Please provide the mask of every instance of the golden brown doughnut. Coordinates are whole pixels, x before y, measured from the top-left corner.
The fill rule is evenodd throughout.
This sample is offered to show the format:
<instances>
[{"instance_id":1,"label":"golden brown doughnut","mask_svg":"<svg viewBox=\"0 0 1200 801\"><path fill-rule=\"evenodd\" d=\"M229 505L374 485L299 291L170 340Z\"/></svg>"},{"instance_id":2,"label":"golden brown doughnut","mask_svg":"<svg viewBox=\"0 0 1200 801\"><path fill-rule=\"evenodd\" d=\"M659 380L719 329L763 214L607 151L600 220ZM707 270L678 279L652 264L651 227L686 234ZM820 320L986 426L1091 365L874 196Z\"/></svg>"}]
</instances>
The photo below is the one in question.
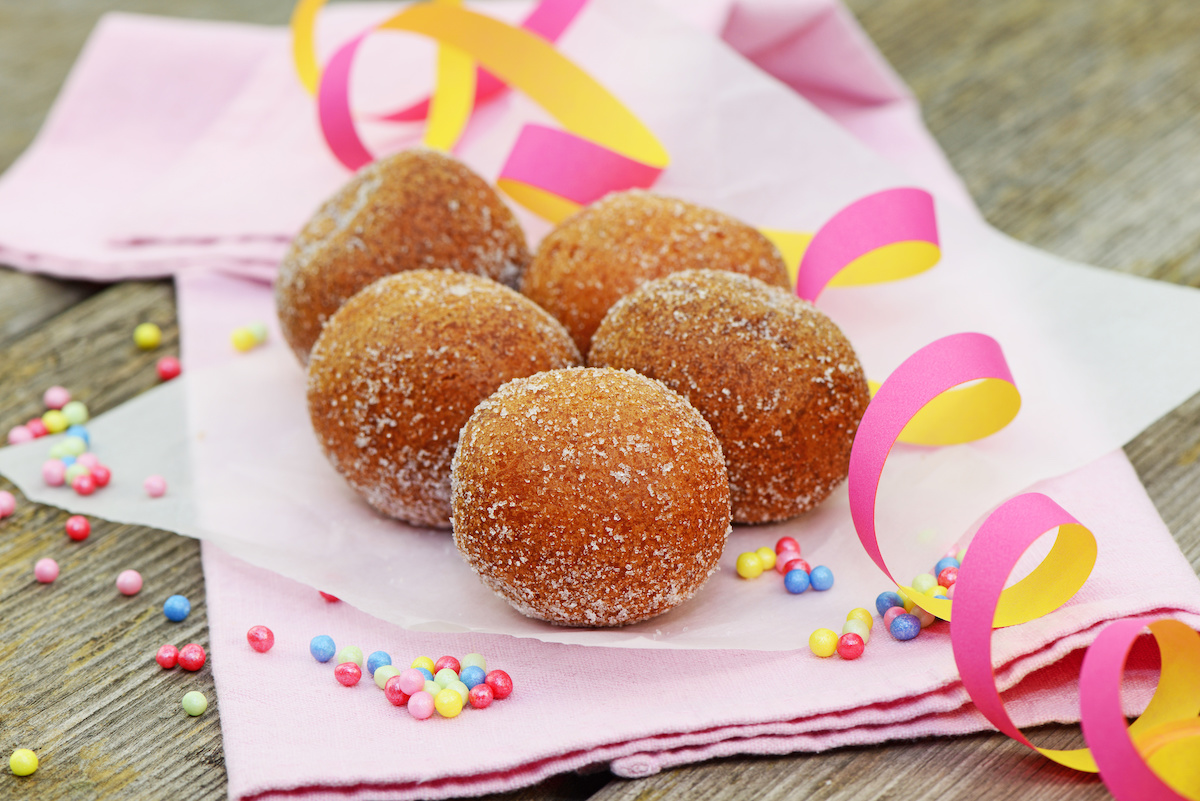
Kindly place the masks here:
<instances>
[{"instance_id":1,"label":"golden brown doughnut","mask_svg":"<svg viewBox=\"0 0 1200 801\"><path fill-rule=\"evenodd\" d=\"M846 477L854 435L869 400L867 382L852 346L835 324L812 305L787 292L748 277L725 272L702 270L679 273L645 284L614 305L596 332L588 358L590 365L633 369L662 381L688 399L709 422L720 441L728 468L733 518L738 523L757 523L791 518L817 505Z\"/></svg>"},{"instance_id":2,"label":"golden brown doughnut","mask_svg":"<svg viewBox=\"0 0 1200 801\"><path fill-rule=\"evenodd\" d=\"M724 270L750 275L783 288L791 288L786 266L774 245L755 229L725 214L682 201L634 190L610 195L570 217L544 238L521 282L521 291L563 322L583 354L588 351L592 336L610 305L642 283L678 271L697 268Z\"/></svg>"},{"instance_id":3,"label":"golden brown doughnut","mask_svg":"<svg viewBox=\"0 0 1200 801\"><path fill-rule=\"evenodd\" d=\"M276 306L284 336L303 365L326 320L352 295L384 275L415 269L449 269L489 277L515 288L530 258L523 232L514 216L492 187L459 161L433 150L415 149L381 159L361 169L315 213L294 240L281 265L275 286Z\"/></svg>"},{"instance_id":4,"label":"golden brown doughnut","mask_svg":"<svg viewBox=\"0 0 1200 801\"><path fill-rule=\"evenodd\" d=\"M484 582L525 615L564 625L594 627L630 624L658 615L691 597L716 568L730 529L727 479L720 447L708 424L683 398L656 382L630 371L578 369L547 372L509 382L477 407L464 429L453 467L454 542Z\"/></svg>"},{"instance_id":5,"label":"golden brown doughnut","mask_svg":"<svg viewBox=\"0 0 1200 801\"><path fill-rule=\"evenodd\" d=\"M417 525L447 527L450 520L450 469L460 430L477 404L508 380L550 369L579 365L582 359L566 331L551 316L523 296L487 278L448 271L415 270L384 277L352 297L331 318L314 347L308 370L307 398L312 425L325 455L355 490L380 512Z\"/></svg>"}]
</instances>

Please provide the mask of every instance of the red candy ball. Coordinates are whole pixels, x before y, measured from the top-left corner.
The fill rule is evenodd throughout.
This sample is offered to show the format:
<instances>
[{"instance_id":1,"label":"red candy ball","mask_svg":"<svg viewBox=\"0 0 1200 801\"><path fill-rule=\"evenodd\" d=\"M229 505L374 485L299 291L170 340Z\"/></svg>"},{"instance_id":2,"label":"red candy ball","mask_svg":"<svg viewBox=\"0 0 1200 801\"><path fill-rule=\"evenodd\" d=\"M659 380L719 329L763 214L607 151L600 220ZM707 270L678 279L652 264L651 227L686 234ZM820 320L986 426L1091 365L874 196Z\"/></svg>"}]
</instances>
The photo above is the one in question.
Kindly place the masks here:
<instances>
[{"instance_id":1,"label":"red candy ball","mask_svg":"<svg viewBox=\"0 0 1200 801\"><path fill-rule=\"evenodd\" d=\"M265 653L273 647L275 639L272 631L265 626L257 625L249 629L246 636L250 647L257 652L261 653Z\"/></svg>"},{"instance_id":2,"label":"red candy ball","mask_svg":"<svg viewBox=\"0 0 1200 801\"><path fill-rule=\"evenodd\" d=\"M794 551L798 555L802 552L799 543L793 537L786 536L779 539L775 546L776 555L786 550Z\"/></svg>"},{"instance_id":3,"label":"red candy ball","mask_svg":"<svg viewBox=\"0 0 1200 801\"><path fill-rule=\"evenodd\" d=\"M956 583L959 569L954 567L947 567L940 572L937 577L939 585L949 588Z\"/></svg>"},{"instance_id":4,"label":"red candy ball","mask_svg":"<svg viewBox=\"0 0 1200 801\"><path fill-rule=\"evenodd\" d=\"M34 418L25 424L25 426L35 438L39 438L45 436L49 433L44 423L40 417Z\"/></svg>"},{"instance_id":5,"label":"red candy ball","mask_svg":"<svg viewBox=\"0 0 1200 801\"><path fill-rule=\"evenodd\" d=\"M205 663L206 659L206 653L202 646L194 643L189 643L180 650L178 656L178 663L184 669L190 671L197 671L201 669Z\"/></svg>"},{"instance_id":6,"label":"red candy ball","mask_svg":"<svg viewBox=\"0 0 1200 801\"><path fill-rule=\"evenodd\" d=\"M396 706L406 706L410 697L401 687L401 683L400 676L396 675L389 678L385 684L384 691L388 701Z\"/></svg>"},{"instance_id":7,"label":"red candy ball","mask_svg":"<svg viewBox=\"0 0 1200 801\"><path fill-rule=\"evenodd\" d=\"M494 693L491 687L485 683L481 683L470 689L468 694L469 702L472 707L479 709L487 708L492 702L494 697Z\"/></svg>"},{"instance_id":8,"label":"red candy ball","mask_svg":"<svg viewBox=\"0 0 1200 801\"><path fill-rule=\"evenodd\" d=\"M338 602L341 600L339 598L331 594L326 593L322 591L318 591L322 598L326 601L332 603Z\"/></svg>"},{"instance_id":9,"label":"red candy ball","mask_svg":"<svg viewBox=\"0 0 1200 801\"><path fill-rule=\"evenodd\" d=\"M161 381L168 381L180 375L181 373L181 366L179 360L172 356L164 356L156 363L156 371Z\"/></svg>"},{"instance_id":10,"label":"red candy ball","mask_svg":"<svg viewBox=\"0 0 1200 801\"><path fill-rule=\"evenodd\" d=\"M341 684L348 687L356 685L360 680L362 675L362 671L356 663L352 662L338 664L334 671L336 680Z\"/></svg>"},{"instance_id":11,"label":"red candy ball","mask_svg":"<svg viewBox=\"0 0 1200 801\"><path fill-rule=\"evenodd\" d=\"M453 670L456 674L461 672L461 666L459 660L452 656L442 656L436 660L434 674L447 667Z\"/></svg>"},{"instance_id":12,"label":"red candy ball","mask_svg":"<svg viewBox=\"0 0 1200 801\"><path fill-rule=\"evenodd\" d=\"M65 529L69 538L75 541L81 541L86 539L90 534L90 524L87 518L79 515L75 515L68 518L66 522Z\"/></svg>"},{"instance_id":13,"label":"red candy ball","mask_svg":"<svg viewBox=\"0 0 1200 801\"><path fill-rule=\"evenodd\" d=\"M511 678L505 671L496 669L491 671L486 674L485 681L486 685L490 687L496 700L502 700L509 696L513 690L513 684Z\"/></svg>"},{"instance_id":14,"label":"red candy ball","mask_svg":"<svg viewBox=\"0 0 1200 801\"><path fill-rule=\"evenodd\" d=\"M87 496L93 494L97 486L94 478L89 473L83 475L77 476L70 486L80 495Z\"/></svg>"},{"instance_id":15,"label":"red candy ball","mask_svg":"<svg viewBox=\"0 0 1200 801\"><path fill-rule=\"evenodd\" d=\"M111 473L110 469L102 465L98 465L90 470L91 476L97 488L101 488L105 487L109 484L111 477Z\"/></svg>"},{"instance_id":16,"label":"red candy ball","mask_svg":"<svg viewBox=\"0 0 1200 801\"><path fill-rule=\"evenodd\" d=\"M786 574L786 564L800 558L800 554L796 551L788 549L777 553L775 567L774 569L782 575Z\"/></svg>"},{"instance_id":17,"label":"red candy ball","mask_svg":"<svg viewBox=\"0 0 1200 801\"><path fill-rule=\"evenodd\" d=\"M865 649L865 643L860 635L853 633L845 633L838 639L837 652L842 659L851 660L859 658L863 653Z\"/></svg>"},{"instance_id":18,"label":"red candy ball","mask_svg":"<svg viewBox=\"0 0 1200 801\"><path fill-rule=\"evenodd\" d=\"M156 653L155 661L164 669L171 669L175 667L178 662L179 656L179 651L173 644L164 644Z\"/></svg>"},{"instance_id":19,"label":"red candy ball","mask_svg":"<svg viewBox=\"0 0 1200 801\"><path fill-rule=\"evenodd\" d=\"M784 569L784 573L794 569L800 569L807 573L811 573L812 569L807 561L801 558L797 558L788 561L785 565Z\"/></svg>"}]
</instances>

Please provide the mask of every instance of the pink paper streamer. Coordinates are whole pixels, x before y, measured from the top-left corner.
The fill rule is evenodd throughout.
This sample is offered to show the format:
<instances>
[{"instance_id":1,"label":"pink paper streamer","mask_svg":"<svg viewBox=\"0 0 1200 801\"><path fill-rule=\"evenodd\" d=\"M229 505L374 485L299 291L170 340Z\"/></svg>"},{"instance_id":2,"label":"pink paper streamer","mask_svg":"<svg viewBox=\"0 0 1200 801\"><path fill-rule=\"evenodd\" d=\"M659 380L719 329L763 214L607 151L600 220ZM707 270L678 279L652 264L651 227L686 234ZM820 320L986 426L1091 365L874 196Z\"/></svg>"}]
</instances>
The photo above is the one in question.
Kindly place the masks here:
<instances>
[{"instance_id":1,"label":"pink paper streamer","mask_svg":"<svg viewBox=\"0 0 1200 801\"><path fill-rule=\"evenodd\" d=\"M521 23L520 27L533 33L550 42L555 42L584 7L588 0L542 0ZM507 90L507 83L480 66L476 72L475 107ZM410 122L424 120L428 115L430 98L426 98L403 109L376 118L385 121Z\"/></svg>"},{"instance_id":2,"label":"pink paper streamer","mask_svg":"<svg viewBox=\"0 0 1200 801\"><path fill-rule=\"evenodd\" d=\"M835 275L857 259L881 247L906 241L923 241L940 245L932 195L925 190L914 188L896 188L869 195L845 207L817 231L800 262L796 293L800 297L813 303Z\"/></svg>"},{"instance_id":3,"label":"pink paper streamer","mask_svg":"<svg viewBox=\"0 0 1200 801\"><path fill-rule=\"evenodd\" d=\"M996 378L1015 384L999 345L993 338L977 333L961 333L939 339L914 353L893 372L878 390L864 414L853 444L849 467L848 488L852 519L865 550L878 567L895 582L880 552L875 525L876 496L884 465L892 448L906 425L923 407L937 396L954 387L977 379Z\"/></svg>"},{"instance_id":4,"label":"pink paper streamer","mask_svg":"<svg viewBox=\"0 0 1200 801\"><path fill-rule=\"evenodd\" d=\"M582 205L595 202L611 192L632 188L649 188L663 170L629 158L590 141L560 130L538 125L527 125L522 129L500 173L499 178L526 183Z\"/></svg>"}]
</instances>

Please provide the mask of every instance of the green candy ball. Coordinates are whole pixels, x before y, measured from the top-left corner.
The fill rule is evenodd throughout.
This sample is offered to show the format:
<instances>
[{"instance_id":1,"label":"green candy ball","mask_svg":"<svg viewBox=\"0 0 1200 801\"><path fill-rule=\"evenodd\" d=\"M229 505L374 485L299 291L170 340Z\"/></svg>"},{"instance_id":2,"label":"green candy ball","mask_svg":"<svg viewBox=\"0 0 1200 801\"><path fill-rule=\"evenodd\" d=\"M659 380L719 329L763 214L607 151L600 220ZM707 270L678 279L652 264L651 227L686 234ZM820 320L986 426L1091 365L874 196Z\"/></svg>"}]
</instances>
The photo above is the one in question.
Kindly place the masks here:
<instances>
[{"instance_id":1,"label":"green candy ball","mask_svg":"<svg viewBox=\"0 0 1200 801\"><path fill-rule=\"evenodd\" d=\"M335 658L336 664L342 664L352 662L358 665L361 670L364 666L364 657L361 648L354 646L347 646L339 650Z\"/></svg>"},{"instance_id":2,"label":"green candy ball","mask_svg":"<svg viewBox=\"0 0 1200 801\"><path fill-rule=\"evenodd\" d=\"M87 406L83 403L79 401L72 401L63 406L62 413L70 425L82 425L89 420L89 412Z\"/></svg>"},{"instance_id":3,"label":"green candy ball","mask_svg":"<svg viewBox=\"0 0 1200 801\"><path fill-rule=\"evenodd\" d=\"M193 717L201 715L206 711L208 704L207 700L204 694L198 691L191 691L186 693L182 700L182 705L184 710L188 715Z\"/></svg>"},{"instance_id":4,"label":"green candy ball","mask_svg":"<svg viewBox=\"0 0 1200 801\"><path fill-rule=\"evenodd\" d=\"M401 673L400 669L394 665L383 665L376 669L374 673L374 680L376 684L380 689L384 689L388 679Z\"/></svg>"}]
</instances>

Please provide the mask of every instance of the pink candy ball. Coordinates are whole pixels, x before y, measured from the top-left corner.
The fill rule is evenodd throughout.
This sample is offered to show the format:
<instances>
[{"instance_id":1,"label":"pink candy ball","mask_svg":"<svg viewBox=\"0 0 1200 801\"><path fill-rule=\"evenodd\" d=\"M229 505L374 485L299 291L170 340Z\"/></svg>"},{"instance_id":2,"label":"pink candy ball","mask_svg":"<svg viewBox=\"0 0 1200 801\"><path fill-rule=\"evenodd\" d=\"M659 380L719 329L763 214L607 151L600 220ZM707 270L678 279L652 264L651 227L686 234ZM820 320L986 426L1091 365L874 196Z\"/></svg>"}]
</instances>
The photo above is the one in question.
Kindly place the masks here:
<instances>
[{"instance_id":1,"label":"pink candy ball","mask_svg":"<svg viewBox=\"0 0 1200 801\"><path fill-rule=\"evenodd\" d=\"M143 584L143 580L137 570L128 569L120 573L116 580L116 586L121 595L130 596L136 595L142 588Z\"/></svg>"},{"instance_id":2,"label":"pink candy ball","mask_svg":"<svg viewBox=\"0 0 1200 801\"><path fill-rule=\"evenodd\" d=\"M10 516L14 513L16 506L16 501L14 496L8 491L0 491L0 519Z\"/></svg>"},{"instance_id":3,"label":"pink candy ball","mask_svg":"<svg viewBox=\"0 0 1200 801\"><path fill-rule=\"evenodd\" d=\"M150 497L155 498L163 496L168 488L165 480L162 476L156 475L151 475L145 479L143 485L146 492Z\"/></svg>"},{"instance_id":4,"label":"pink candy ball","mask_svg":"<svg viewBox=\"0 0 1200 801\"><path fill-rule=\"evenodd\" d=\"M419 720L424 720L430 718L433 714L435 706L433 696L429 693L422 690L409 698L407 705L410 714L415 718Z\"/></svg>"},{"instance_id":5,"label":"pink candy ball","mask_svg":"<svg viewBox=\"0 0 1200 801\"><path fill-rule=\"evenodd\" d=\"M100 466L100 462L97 456L93 453L87 452L77 457L75 463L87 468L91 471Z\"/></svg>"},{"instance_id":6,"label":"pink candy ball","mask_svg":"<svg viewBox=\"0 0 1200 801\"><path fill-rule=\"evenodd\" d=\"M52 386L45 391L43 395L43 402L47 409L61 410L71 399L70 391L60 386Z\"/></svg>"},{"instance_id":7,"label":"pink candy ball","mask_svg":"<svg viewBox=\"0 0 1200 801\"><path fill-rule=\"evenodd\" d=\"M94 468L90 468L93 480L97 488L102 488L108 485L111 479L111 470L103 465L97 464Z\"/></svg>"},{"instance_id":8,"label":"pink candy ball","mask_svg":"<svg viewBox=\"0 0 1200 801\"><path fill-rule=\"evenodd\" d=\"M251 648L259 653L265 653L273 647L275 640L274 634L268 627L260 625L255 625L248 630L247 635L247 640Z\"/></svg>"},{"instance_id":9,"label":"pink candy ball","mask_svg":"<svg viewBox=\"0 0 1200 801\"><path fill-rule=\"evenodd\" d=\"M10 429L7 435L7 441L9 445L14 445L19 444L33 440L35 437L34 433L25 425L17 425Z\"/></svg>"},{"instance_id":10,"label":"pink candy ball","mask_svg":"<svg viewBox=\"0 0 1200 801\"><path fill-rule=\"evenodd\" d=\"M904 606L890 607L885 613L883 617L885 628L890 631L892 621L898 616L905 613Z\"/></svg>"},{"instance_id":11,"label":"pink candy ball","mask_svg":"<svg viewBox=\"0 0 1200 801\"><path fill-rule=\"evenodd\" d=\"M393 679L398 679L400 689L406 694L411 696L423 690L425 681L425 675L415 668L411 668L401 672Z\"/></svg>"},{"instance_id":12,"label":"pink candy ball","mask_svg":"<svg viewBox=\"0 0 1200 801\"><path fill-rule=\"evenodd\" d=\"M65 482L65 475L66 467L63 462L57 459L50 459L43 463L42 468L42 475L45 483L49 486L62 486Z\"/></svg>"},{"instance_id":13,"label":"pink candy ball","mask_svg":"<svg viewBox=\"0 0 1200 801\"><path fill-rule=\"evenodd\" d=\"M777 553L775 567L776 571L782 574L786 573L785 567L788 562L801 558L798 550L786 549Z\"/></svg>"},{"instance_id":14,"label":"pink candy ball","mask_svg":"<svg viewBox=\"0 0 1200 801\"><path fill-rule=\"evenodd\" d=\"M42 558L35 563L34 574L37 581L41 583L51 583L59 576L59 567L56 561L50 558Z\"/></svg>"}]
</instances>

